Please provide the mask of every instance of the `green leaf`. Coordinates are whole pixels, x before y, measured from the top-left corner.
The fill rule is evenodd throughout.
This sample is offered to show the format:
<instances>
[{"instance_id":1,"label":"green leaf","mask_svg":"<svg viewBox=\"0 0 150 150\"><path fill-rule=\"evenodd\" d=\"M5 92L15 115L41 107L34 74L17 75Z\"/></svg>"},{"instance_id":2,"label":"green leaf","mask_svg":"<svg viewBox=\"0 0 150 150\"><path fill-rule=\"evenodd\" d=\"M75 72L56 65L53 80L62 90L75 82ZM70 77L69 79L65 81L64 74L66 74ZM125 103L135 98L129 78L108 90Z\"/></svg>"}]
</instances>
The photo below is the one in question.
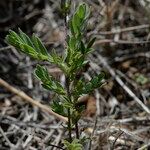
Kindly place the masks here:
<instances>
[{"instance_id":1,"label":"green leaf","mask_svg":"<svg viewBox=\"0 0 150 150\"><path fill-rule=\"evenodd\" d=\"M50 80L49 75L47 69L39 65L37 65L36 68L35 73L38 78L44 82L46 82L48 80ZM47 80L44 81L45 78Z\"/></svg>"},{"instance_id":2,"label":"green leaf","mask_svg":"<svg viewBox=\"0 0 150 150\"><path fill-rule=\"evenodd\" d=\"M87 49L91 48L94 43L96 39L96 37L95 37L91 39L87 46Z\"/></svg>"},{"instance_id":3,"label":"green leaf","mask_svg":"<svg viewBox=\"0 0 150 150\"><path fill-rule=\"evenodd\" d=\"M84 18L85 14L85 6L86 8L85 4L83 4L79 6L78 11L78 15L80 18Z\"/></svg>"},{"instance_id":4,"label":"green leaf","mask_svg":"<svg viewBox=\"0 0 150 150\"><path fill-rule=\"evenodd\" d=\"M81 46L80 50L81 48L81 53L84 54L85 54L86 50L86 49L84 45L83 41L81 41Z\"/></svg>"},{"instance_id":5,"label":"green leaf","mask_svg":"<svg viewBox=\"0 0 150 150\"><path fill-rule=\"evenodd\" d=\"M69 40L69 45L70 49L75 50L76 48L76 39L74 37L70 37Z\"/></svg>"},{"instance_id":6,"label":"green leaf","mask_svg":"<svg viewBox=\"0 0 150 150\"><path fill-rule=\"evenodd\" d=\"M9 33L12 38L15 38L13 39L19 42L19 43L23 43L24 41L23 40L18 34L11 30L9 30Z\"/></svg>"},{"instance_id":7,"label":"green leaf","mask_svg":"<svg viewBox=\"0 0 150 150\"><path fill-rule=\"evenodd\" d=\"M93 80L89 81L92 83L93 87L95 87L96 88L98 83L100 82L98 77L97 76L91 79Z\"/></svg>"},{"instance_id":8,"label":"green leaf","mask_svg":"<svg viewBox=\"0 0 150 150\"><path fill-rule=\"evenodd\" d=\"M75 36L75 34L73 26L72 20L70 20L69 23L70 30L72 35Z\"/></svg>"},{"instance_id":9,"label":"green leaf","mask_svg":"<svg viewBox=\"0 0 150 150\"><path fill-rule=\"evenodd\" d=\"M87 94L91 92L93 90L93 86L91 82L87 83L83 89L82 93L83 91L83 94Z\"/></svg>"},{"instance_id":10,"label":"green leaf","mask_svg":"<svg viewBox=\"0 0 150 150\"><path fill-rule=\"evenodd\" d=\"M49 53L48 55L47 51L45 47L42 43L40 39L34 35L33 36L32 38L29 38L25 33L20 30L22 29L19 29L19 34L18 34L11 30L9 31L9 35L6 36L6 41L13 46L19 50L20 50L24 53L25 53L30 56L34 58L39 60L48 61L49 59Z\"/></svg>"},{"instance_id":11,"label":"green leaf","mask_svg":"<svg viewBox=\"0 0 150 150\"><path fill-rule=\"evenodd\" d=\"M87 5L83 3L84 4L80 4L77 9L73 16L72 16L70 25L71 31L71 32L74 36L75 33L77 38L81 33L83 36L83 29L84 31L87 23L87 18L89 15L89 9Z\"/></svg>"},{"instance_id":12,"label":"green leaf","mask_svg":"<svg viewBox=\"0 0 150 150\"><path fill-rule=\"evenodd\" d=\"M61 0L61 5L60 3L61 9L63 14L65 15L69 12L71 5L71 0Z\"/></svg>"},{"instance_id":13,"label":"green leaf","mask_svg":"<svg viewBox=\"0 0 150 150\"><path fill-rule=\"evenodd\" d=\"M62 102L61 102L57 100L53 100L53 103L51 105L52 110L57 113L59 114L67 117L67 111L65 107L63 106Z\"/></svg>"},{"instance_id":14,"label":"green leaf","mask_svg":"<svg viewBox=\"0 0 150 150\"><path fill-rule=\"evenodd\" d=\"M42 54L46 56L48 56L48 53L45 47L39 38L33 34L32 39L33 42L36 49Z\"/></svg>"},{"instance_id":15,"label":"green leaf","mask_svg":"<svg viewBox=\"0 0 150 150\"><path fill-rule=\"evenodd\" d=\"M62 105L64 106L62 107L69 109L67 108L72 109L73 107L73 103L69 102L71 101L65 100L64 100Z\"/></svg>"},{"instance_id":16,"label":"green leaf","mask_svg":"<svg viewBox=\"0 0 150 150\"><path fill-rule=\"evenodd\" d=\"M6 39L7 42L18 49L20 48L19 45L19 43L22 43L23 41L14 31L10 30L9 29L9 34L7 35L5 39Z\"/></svg>"},{"instance_id":17,"label":"green leaf","mask_svg":"<svg viewBox=\"0 0 150 150\"><path fill-rule=\"evenodd\" d=\"M149 82L149 79L143 74L138 73L136 74L135 75L135 81L139 84L143 85Z\"/></svg>"},{"instance_id":18,"label":"green leaf","mask_svg":"<svg viewBox=\"0 0 150 150\"><path fill-rule=\"evenodd\" d=\"M32 42L30 38L24 33L23 33L21 29L19 27L19 34L22 40L22 43L26 43L28 45L32 47L34 47Z\"/></svg>"},{"instance_id":19,"label":"green leaf","mask_svg":"<svg viewBox=\"0 0 150 150\"><path fill-rule=\"evenodd\" d=\"M26 44L21 44L23 43L20 44L19 42L19 45L21 49L21 51L31 56L32 57L37 58L38 53L30 46Z\"/></svg>"},{"instance_id":20,"label":"green leaf","mask_svg":"<svg viewBox=\"0 0 150 150\"><path fill-rule=\"evenodd\" d=\"M75 52L73 56L72 54L72 57L70 59L70 64L69 73L70 75L75 73L80 67L81 69L82 64L84 63L84 59L83 55L79 52Z\"/></svg>"},{"instance_id":21,"label":"green leaf","mask_svg":"<svg viewBox=\"0 0 150 150\"><path fill-rule=\"evenodd\" d=\"M101 82L104 78L105 74L103 72L98 75L92 78L90 82L91 82L94 88L96 88L100 86L101 84Z\"/></svg>"},{"instance_id":22,"label":"green leaf","mask_svg":"<svg viewBox=\"0 0 150 150\"><path fill-rule=\"evenodd\" d=\"M70 144L68 141L64 140L63 143L66 149L69 150L83 150L83 146L81 145L79 140L78 139L74 139Z\"/></svg>"},{"instance_id":23,"label":"green leaf","mask_svg":"<svg viewBox=\"0 0 150 150\"><path fill-rule=\"evenodd\" d=\"M72 19L72 24L74 33L77 33L78 34L80 30L79 31L80 23L81 22L79 16L76 14L75 14Z\"/></svg>"},{"instance_id":24,"label":"green leaf","mask_svg":"<svg viewBox=\"0 0 150 150\"><path fill-rule=\"evenodd\" d=\"M92 53L91 52L95 49L92 48L87 48L86 50L86 54Z\"/></svg>"},{"instance_id":25,"label":"green leaf","mask_svg":"<svg viewBox=\"0 0 150 150\"><path fill-rule=\"evenodd\" d=\"M53 48L53 51L51 55L49 57L49 62L50 62L57 65L66 75L68 75L68 71L69 69L67 65L64 61L65 61L65 57L59 56Z\"/></svg>"},{"instance_id":26,"label":"green leaf","mask_svg":"<svg viewBox=\"0 0 150 150\"><path fill-rule=\"evenodd\" d=\"M7 42L11 45L15 46L17 50L18 49L20 48L19 44L20 43L16 41L15 38L16 37L11 37L11 35L7 35L5 39L6 39Z\"/></svg>"},{"instance_id":27,"label":"green leaf","mask_svg":"<svg viewBox=\"0 0 150 150\"><path fill-rule=\"evenodd\" d=\"M66 93L62 85L51 76L49 74L46 68L43 67L39 65L37 65L35 72L36 76L41 80L42 84L42 85L45 89L50 90L56 92L56 93L61 95L65 95Z\"/></svg>"},{"instance_id":28,"label":"green leaf","mask_svg":"<svg viewBox=\"0 0 150 150\"><path fill-rule=\"evenodd\" d=\"M104 72L100 73L99 75L97 75L91 79L88 83L85 84L80 93L81 94L88 94L94 90L95 89L99 87L103 84L102 80L103 80L105 76Z\"/></svg>"},{"instance_id":29,"label":"green leaf","mask_svg":"<svg viewBox=\"0 0 150 150\"><path fill-rule=\"evenodd\" d=\"M81 79L77 81L76 85L74 87L72 94L74 95L75 99L78 99L85 84L84 78L81 78Z\"/></svg>"}]
</instances>

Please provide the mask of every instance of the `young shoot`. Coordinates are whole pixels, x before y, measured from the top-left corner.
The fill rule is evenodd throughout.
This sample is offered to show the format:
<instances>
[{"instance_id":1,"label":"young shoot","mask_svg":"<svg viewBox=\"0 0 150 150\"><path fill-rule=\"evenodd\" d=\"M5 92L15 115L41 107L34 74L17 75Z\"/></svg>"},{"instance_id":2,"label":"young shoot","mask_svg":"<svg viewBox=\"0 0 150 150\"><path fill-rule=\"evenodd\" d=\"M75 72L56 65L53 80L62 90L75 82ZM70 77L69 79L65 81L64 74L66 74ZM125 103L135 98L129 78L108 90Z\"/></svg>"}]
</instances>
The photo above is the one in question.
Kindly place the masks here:
<instances>
[{"instance_id":1,"label":"young shoot","mask_svg":"<svg viewBox=\"0 0 150 150\"><path fill-rule=\"evenodd\" d=\"M10 30L8 35L6 36L6 40L9 44L13 46L18 50L26 54L31 57L40 61L45 61L51 64L55 64L59 68L61 69L64 74L66 78L66 85L65 87L50 74L45 66L37 64L36 68L34 73L40 81L43 87L44 88L50 91L52 91L57 94L58 99L53 102L52 107L55 112L68 118L67 128L68 132L68 138L63 142L66 149L71 150L78 150L83 149L83 147L80 130L78 126L78 122L81 117L81 112L83 111L83 107L78 105L79 98L85 94L90 94L94 90L102 85L102 80L104 77L104 73L101 73L93 77L90 81L86 81L83 76L79 76L80 72L82 72L89 62L87 59L87 55L93 51L92 47L95 40L95 38L89 40L89 42L84 42L83 38L85 34L87 28L88 18L90 14L90 9L87 4L83 3L76 8L76 10L71 17L68 23L69 32L67 33L66 46L64 50L65 52L63 56L59 56L54 49L52 53L49 53L44 45L41 41L37 36L33 34L32 37L27 36L26 34L19 29L19 32L17 33L11 30ZM62 7L64 7L64 14L68 13L71 6L70 4L62 3ZM74 132L76 136L74 139L72 136Z\"/></svg>"}]
</instances>

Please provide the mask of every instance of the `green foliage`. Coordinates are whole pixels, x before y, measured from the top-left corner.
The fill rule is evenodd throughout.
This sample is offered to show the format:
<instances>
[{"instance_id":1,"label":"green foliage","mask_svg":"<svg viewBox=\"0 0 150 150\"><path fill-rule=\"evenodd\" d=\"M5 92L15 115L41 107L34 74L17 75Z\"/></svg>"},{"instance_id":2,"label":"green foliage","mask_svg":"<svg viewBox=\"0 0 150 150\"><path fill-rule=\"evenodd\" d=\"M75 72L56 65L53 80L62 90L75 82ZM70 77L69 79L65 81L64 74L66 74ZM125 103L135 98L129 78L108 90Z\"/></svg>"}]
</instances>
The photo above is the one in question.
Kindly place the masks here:
<instances>
[{"instance_id":1,"label":"green foliage","mask_svg":"<svg viewBox=\"0 0 150 150\"><path fill-rule=\"evenodd\" d=\"M65 95L66 93L62 85L51 76L49 74L46 68L43 67L39 65L37 65L35 72L36 76L41 80L42 84L42 85L45 89L53 91L58 94L61 95Z\"/></svg>"},{"instance_id":2,"label":"green foliage","mask_svg":"<svg viewBox=\"0 0 150 150\"><path fill-rule=\"evenodd\" d=\"M68 14L70 10L71 4L71 0L61 0L61 4L60 4L63 15L66 16L66 14Z\"/></svg>"},{"instance_id":3,"label":"green foliage","mask_svg":"<svg viewBox=\"0 0 150 150\"><path fill-rule=\"evenodd\" d=\"M78 81L76 87L74 89L73 94L74 94L78 97L84 94L88 94L92 92L93 90L101 86L103 82L101 81L104 79L105 75L103 72L101 73L100 74L93 77L90 81L86 83L83 78Z\"/></svg>"},{"instance_id":4,"label":"green foliage","mask_svg":"<svg viewBox=\"0 0 150 150\"><path fill-rule=\"evenodd\" d=\"M74 139L70 144L68 141L64 140L63 142L66 149L67 150L82 150L83 148L82 144L79 143L81 142L77 139Z\"/></svg>"},{"instance_id":5,"label":"green foliage","mask_svg":"<svg viewBox=\"0 0 150 150\"><path fill-rule=\"evenodd\" d=\"M87 23L88 18L90 13L89 7L84 3L80 5L79 6L76 11L72 17L72 18L70 22L71 33L77 38L81 36L82 32L85 31Z\"/></svg>"},{"instance_id":6,"label":"green foliage","mask_svg":"<svg viewBox=\"0 0 150 150\"><path fill-rule=\"evenodd\" d=\"M18 34L11 30L9 31L9 35L6 36L6 41L17 49L20 50L30 56L36 59L41 60L49 60L49 55L45 47L42 43L40 39L36 36L33 34L32 38L30 38L24 33L19 29L19 34Z\"/></svg>"},{"instance_id":7,"label":"green foliage","mask_svg":"<svg viewBox=\"0 0 150 150\"><path fill-rule=\"evenodd\" d=\"M136 74L135 75L135 80L138 84L143 85L149 82L149 79L142 74L138 73Z\"/></svg>"},{"instance_id":8,"label":"green foliage","mask_svg":"<svg viewBox=\"0 0 150 150\"><path fill-rule=\"evenodd\" d=\"M66 63L65 62L64 57L59 56L54 49L53 50L50 56L49 57L49 61L52 63L57 65L65 74L66 75L70 74L68 72L69 69Z\"/></svg>"},{"instance_id":9,"label":"green foliage","mask_svg":"<svg viewBox=\"0 0 150 150\"><path fill-rule=\"evenodd\" d=\"M62 102L58 100L54 100L52 104L51 105L52 110L57 113L66 117L67 117L67 110L64 106Z\"/></svg>"},{"instance_id":10,"label":"green foliage","mask_svg":"<svg viewBox=\"0 0 150 150\"><path fill-rule=\"evenodd\" d=\"M70 31L67 37L67 43L65 51L65 55L61 56L58 55L54 49L50 55L47 50L39 38L33 34L31 38L29 37L19 29L19 33L18 34L10 30L9 34L6 37L6 41L17 49L30 56L38 60L45 61L56 65L62 70L66 77L66 87L63 87L59 81L58 81L48 73L48 70L44 67L40 65L36 65L35 73L37 77L41 82L42 86L46 89L52 91L57 94L59 100L53 101L52 108L55 112L64 116L68 117L68 126L67 128L69 132L70 138L72 142L64 141L64 144L67 150L82 150L81 138L80 141L76 139L72 140L71 135L72 131L77 125L77 123L81 116L81 112L83 111L83 107L78 105L78 100L82 95L91 93L95 89L102 85L102 81L104 77L104 73L99 74L94 77L89 81L85 81L84 77L77 78L78 75L89 62L86 59L87 55L93 50L92 47L96 39L94 38L90 39L89 42L85 43L84 38L85 33L87 26L87 21L90 14L90 10L88 6L84 3L78 6L75 13L72 16L69 22L69 27ZM61 6L63 11L65 15L68 13L71 5L71 0L61 0ZM75 132L80 135L78 130ZM78 134L77 137L78 139Z\"/></svg>"},{"instance_id":11,"label":"green foliage","mask_svg":"<svg viewBox=\"0 0 150 150\"><path fill-rule=\"evenodd\" d=\"M85 66L88 62L85 58L86 58L87 54L91 52L93 49L91 48L95 40L95 38L91 39L87 45L84 43L83 38L87 26L87 22L90 12L89 7L84 3L80 5L79 5L76 11L71 18L69 24L70 30L70 34L68 35L66 53L65 61L69 69L68 68L68 73L70 77L70 79L74 80L75 78L75 74Z\"/></svg>"},{"instance_id":12,"label":"green foliage","mask_svg":"<svg viewBox=\"0 0 150 150\"><path fill-rule=\"evenodd\" d=\"M82 89L81 92L81 94L87 94L91 92L95 89L101 86L102 84L102 78L103 80L105 75L106 74L102 73L98 75L97 75L94 77L87 83L85 85Z\"/></svg>"}]
</instances>

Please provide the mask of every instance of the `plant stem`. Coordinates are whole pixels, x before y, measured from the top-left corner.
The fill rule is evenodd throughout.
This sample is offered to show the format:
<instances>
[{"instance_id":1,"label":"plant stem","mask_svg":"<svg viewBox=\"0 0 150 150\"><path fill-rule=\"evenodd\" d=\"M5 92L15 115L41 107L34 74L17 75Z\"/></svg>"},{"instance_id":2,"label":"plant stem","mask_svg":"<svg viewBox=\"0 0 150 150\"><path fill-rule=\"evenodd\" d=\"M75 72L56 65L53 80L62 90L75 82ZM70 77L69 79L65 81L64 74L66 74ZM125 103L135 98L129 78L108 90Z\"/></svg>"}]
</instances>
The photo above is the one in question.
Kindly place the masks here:
<instances>
[{"instance_id":1,"label":"plant stem","mask_svg":"<svg viewBox=\"0 0 150 150\"><path fill-rule=\"evenodd\" d=\"M70 109L69 107L67 111L68 115L68 125L69 139L70 144L72 141L72 135L71 137L72 132L71 119L71 114ZM68 77L66 77L66 87L68 100L71 102L70 86L70 81ZM65 12L64 17L64 25L66 34L66 38L67 40L68 30L68 21L67 20L68 14L69 13Z\"/></svg>"},{"instance_id":2,"label":"plant stem","mask_svg":"<svg viewBox=\"0 0 150 150\"><path fill-rule=\"evenodd\" d=\"M71 144L72 140L72 135L71 137L72 131L71 122L71 118L70 109L68 107L68 125L69 137L69 141Z\"/></svg>"},{"instance_id":3,"label":"plant stem","mask_svg":"<svg viewBox=\"0 0 150 150\"><path fill-rule=\"evenodd\" d=\"M78 125L78 121L76 121L75 124L76 138L79 139L79 130Z\"/></svg>"},{"instance_id":4,"label":"plant stem","mask_svg":"<svg viewBox=\"0 0 150 150\"><path fill-rule=\"evenodd\" d=\"M71 117L70 108L68 108L68 124L69 138L69 142L72 142L72 135L71 137L72 132L71 121ZM71 98L70 89L70 82L68 77L66 77L66 86L67 92L67 96L70 102L71 102Z\"/></svg>"}]
</instances>

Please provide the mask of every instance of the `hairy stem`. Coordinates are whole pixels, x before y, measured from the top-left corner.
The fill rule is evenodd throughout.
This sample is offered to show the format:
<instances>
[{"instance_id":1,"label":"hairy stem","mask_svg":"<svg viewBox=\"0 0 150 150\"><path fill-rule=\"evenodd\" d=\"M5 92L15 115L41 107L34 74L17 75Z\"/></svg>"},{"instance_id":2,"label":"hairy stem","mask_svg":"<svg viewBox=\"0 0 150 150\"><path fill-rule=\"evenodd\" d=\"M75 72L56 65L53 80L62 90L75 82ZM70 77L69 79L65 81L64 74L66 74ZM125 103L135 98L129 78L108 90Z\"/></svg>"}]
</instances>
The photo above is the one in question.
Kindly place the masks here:
<instances>
[{"instance_id":1,"label":"hairy stem","mask_svg":"<svg viewBox=\"0 0 150 150\"><path fill-rule=\"evenodd\" d=\"M75 124L76 138L79 139L79 130L78 125L78 121L76 121Z\"/></svg>"},{"instance_id":2,"label":"hairy stem","mask_svg":"<svg viewBox=\"0 0 150 150\"><path fill-rule=\"evenodd\" d=\"M69 138L69 142L72 142L72 135L71 137L72 132L71 121L71 117L70 108L68 108L68 124ZM71 98L70 89L70 83L69 78L66 78L66 83L67 95L70 102L71 102Z\"/></svg>"},{"instance_id":3,"label":"hairy stem","mask_svg":"<svg viewBox=\"0 0 150 150\"><path fill-rule=\"evenodd\" d=\"M70 109L69 107L67 111L68 115L68 125L69 139L70 144L72 141L72 134L71 136L72 132L71 119L71 114ZM71 98L70 87L70 80L67 76L66 78L66 87L68 100L71 102ZM66 34L66 38L67 40L68 30L68 21L67 20L68 14L69 13L65 12L64 17L64 25Z\"/></svg>"},{"instance_id":4,"label":"hairy stem","mask_svg":"<svg viewBox=\"0 0 150 150\"><path fill-rule=\"evenodd\" d=\"M68 109L68 125L69 137L69 142L72 142L72 135L71 137L72 131L71 122L71 118L70 109Z\"/></svg>"}]
</instances>

